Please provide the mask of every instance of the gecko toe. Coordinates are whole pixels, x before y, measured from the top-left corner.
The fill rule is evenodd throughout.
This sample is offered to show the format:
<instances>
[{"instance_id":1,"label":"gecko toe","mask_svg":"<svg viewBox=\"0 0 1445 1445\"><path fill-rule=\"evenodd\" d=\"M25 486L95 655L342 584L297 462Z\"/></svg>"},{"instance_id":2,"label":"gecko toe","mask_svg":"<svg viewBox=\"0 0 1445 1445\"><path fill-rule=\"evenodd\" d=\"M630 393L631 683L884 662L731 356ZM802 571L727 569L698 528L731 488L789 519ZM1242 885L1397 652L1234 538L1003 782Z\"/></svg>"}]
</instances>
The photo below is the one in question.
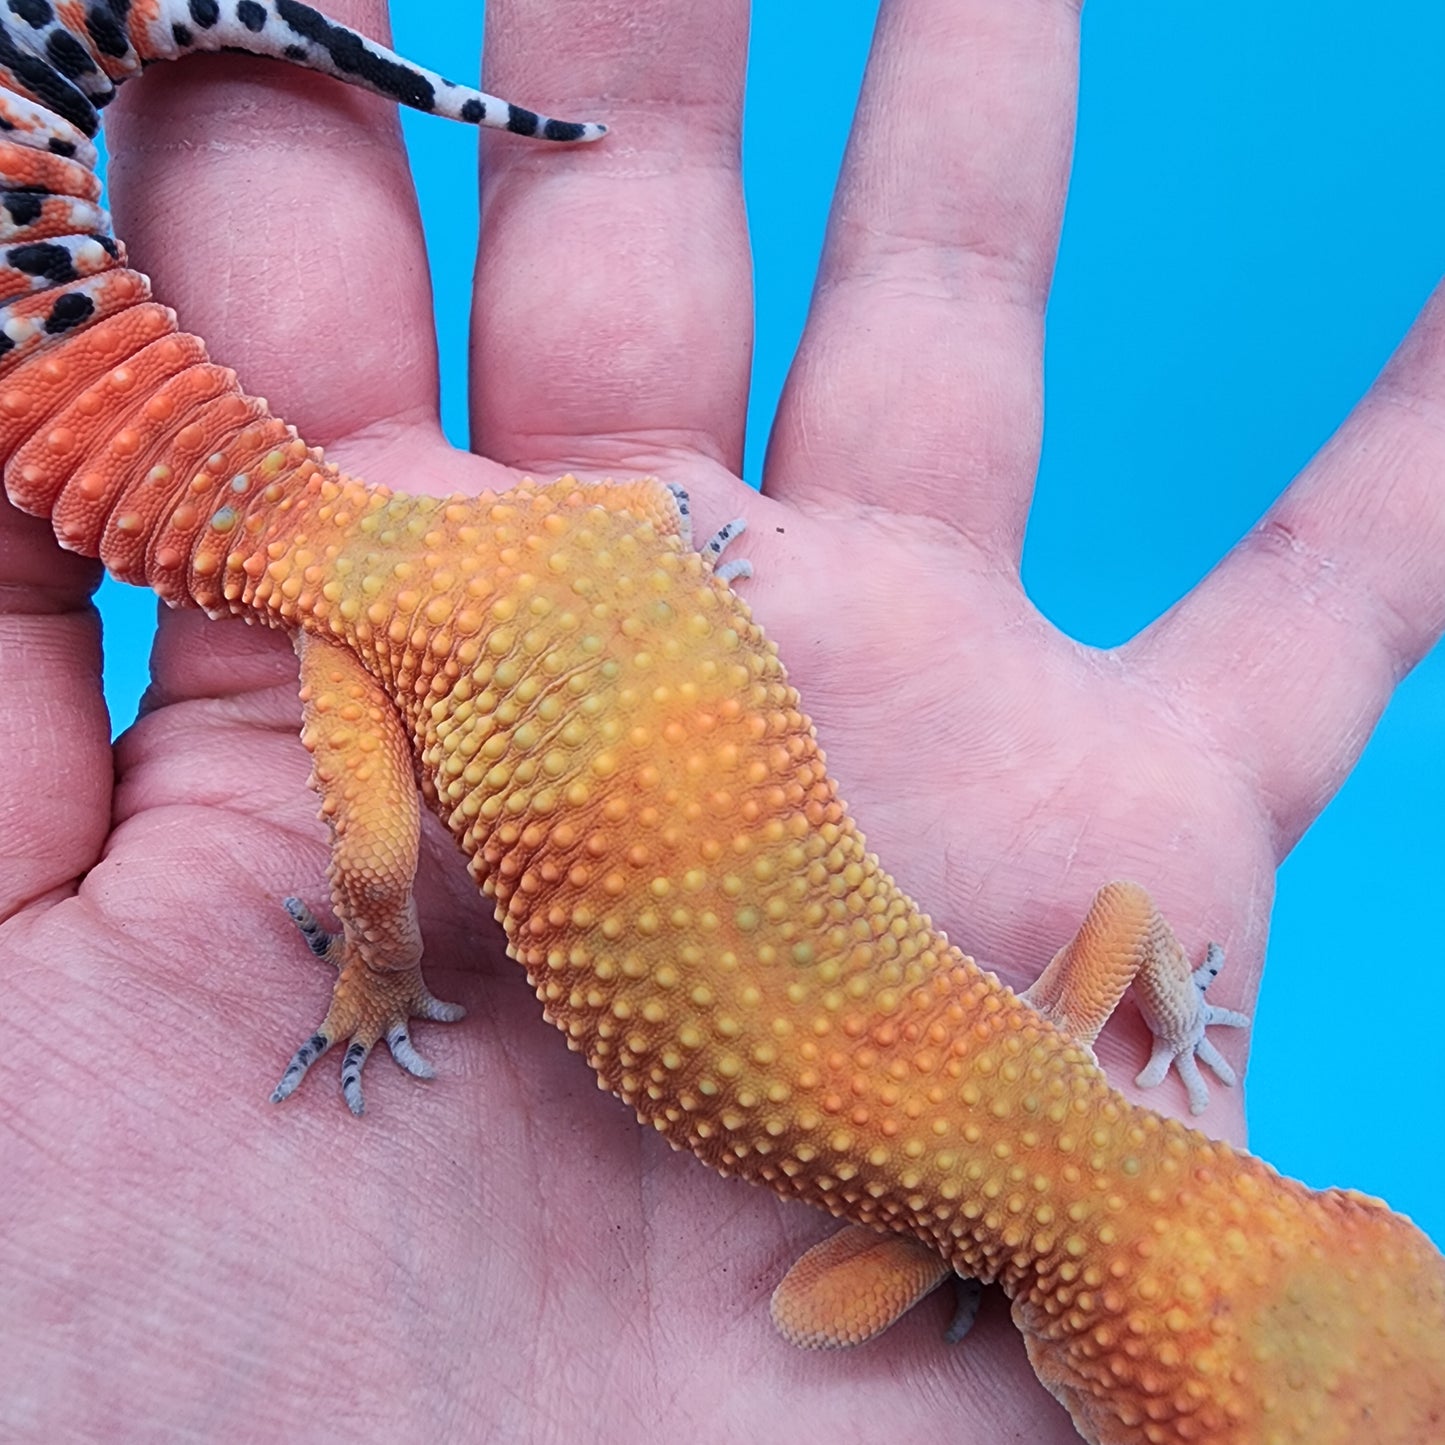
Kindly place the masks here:
<instances>
[{"instance_id":1,"label":"gecko toe","mask_svg":"<svg viewBox=\"0 0 1445 1445\"><path fill-rule=\"evenodd\" d=\"M458 1021L465 1017L466 1011L464 1005L440 1000L424 990L422 996L415 1001L411 1010L412 1015L429 1021L449 1023Z\"/></svg>"},{"instance_id":2,"label":"gecko toe","mask_svg":"<svg viewBox=\"0 0 1445 1445\"><path fill-rule=\"evenodd\" d=\"M387 1032L386 1041L393 1059L404 1071L419 1079L429 1080L435 1078L435 1070L432 1064L416 1050L405 1024L396 1024Z\"/></svg>"},{"instance_id":3,"label":"gecko toe","mask_svg":"<svg viewBox=\"0 0 1445 1445\"><path fill-rule=\"evenodd\" d=\"M1224 1085L1232 1087L1237 1084L1238 1079L1235 1070L1212 1043L1206 1038L1202 1038L1197 1046L1195 1051L1197 1059L1209 1068Z\"/></svg>"},{"instance_id":4,"label":"gecko toe","mask_svg":"<svg viewBox=\"0 0 1445 1445\"><path fill-rule=\"evenodd\" d=\"M1207 1108L1210 1096L1208 1088L1199 1070L1193 1050L1185 1050L1177 1055L1174 1061L1179 1076L1185 1087L1191 1115L1198 1115Z\"/></svg>"},{"instance_id":5,"label":"gecko toe","mask_svg":"<svg viewBox=\"0 0 1445 1445\"><path fill-rule=\"evenodd\" d=\"M1175 1048L1168 1042L1157 1037L1154 1041L1149 1061L1136 1077L1135 1082L1138 1087L1145 1089L1157 1087L1166 1076L1175 1056Z\"/></svg>"},{"instance_id":6,"label":"gecko toe","mask_svg":"<svg viewBox=\"0 0 1445 1445\"><path fill-rule=\"evenodd\" d=\"M725 562L719 560L727 546L746 530L746 519L736 518L719 528L700 550L704 562L721 581L728 582L751 577L753 573L752 563L745 559L735 559Z\"/></svg>"},{"instance_id":7,"label":"gecko toe","mask_svg":"<svg viewBox=\"0 0 1445 1445\"><path fill-rule=\"evenodd\" d=\"M312 1064L330 1049L333 1040L318 1030L296 1051L271 1096L271 1103L280 1103L294 1093Z\"/></svg>"},{"instance_id":8,"label":"gecko toe","mask_svg":"<svg viewBox=\"0 0 1445 1445\"><path fill-rule=\"evenodd\" d=\"M361 1074L372 1047L371 1043L358 1039L351 1042L343 1057L341 1076L343 1098L353 1116L360 1117L364 1112L364 1101L361 1083Z\"/></svg>"},{"instance_id":9,"label":"gecko toe","mask_svg":"<svg viewBox=\"0 0 1445 1445\"><path fill-rule=\"evenodd\" d=\"M981 1305L983 1285L977 1278L955 1275L955 1310L944 1337L948 1344L957 1344L969 1334L976 1320Z\"/></svg>"},{"instance_id":10,"label":"gecko toe","mask_svg":"<svg viewBox=\"0 0 1445 1445\"><path fill-rule=\"evenodd\" d=\"M681 485L671 482L665 482L664 485L672 495L677 510L679 535L684 547L689 548L693 547L693 535L691 505L689 494Z\"/></svg>"},{"instance_id":11,"label":"gecko toe","mask_svg":"<svg viewBox=\"0 0 1445 1445\"><path fill-rule=\"evenodd\" d=\"M1222 946L1211 941L1207 946L1204 961L1191 973L1191 979L1200 992L1204 992L1221 971L1223 967L1225 956Z\"/></svg>"},{"instance_id":12,"label":"gecko toe","mask_svg":"<svg viewBox=\"0 0 1445 1445\"><path fill-rule=\"evenodd\" d=\"M1206 1028L1212 1026L1222 1026L1239 1028L1248 1027L1250 1023L1250 1017L1242 1012L1212 1005L1206 1005L1205 1010L1204 1024Z\"/></svg>"},{"instance_id":13,"label":"gecko toe","mask_svg":"<svg viewBox=\"0 0 1445 1445\"><path fill-rule=\"evenodd\" d=\"M318 957L325 959L332 958L332 946L337 937L329 932L320 924L312 912L302 900L294 896L289 896L283 900L283 907L301 934L309 949Z\"/></svg>"}]
</instances>

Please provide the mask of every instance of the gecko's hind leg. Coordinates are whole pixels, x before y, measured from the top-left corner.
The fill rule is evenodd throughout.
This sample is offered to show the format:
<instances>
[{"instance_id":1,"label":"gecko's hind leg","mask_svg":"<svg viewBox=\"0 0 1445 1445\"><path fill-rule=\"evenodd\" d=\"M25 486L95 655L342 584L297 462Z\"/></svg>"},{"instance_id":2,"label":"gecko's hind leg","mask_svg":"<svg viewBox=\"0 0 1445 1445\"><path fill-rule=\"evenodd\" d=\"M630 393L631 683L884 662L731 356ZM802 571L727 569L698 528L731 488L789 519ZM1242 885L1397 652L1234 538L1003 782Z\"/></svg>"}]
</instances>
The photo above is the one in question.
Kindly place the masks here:
<instances>
[{"instance_id":1,"label":"gecko's hind leg","mask_svg":"<svg viewBox=\"0 0 1445 1445\"><path fill-rule=\"evenodd\" d=\"M951 1344L959 1343L970 1333L977 1318L982 1301L983 1289L981 1281L976 1278L955 1274L955 1313L945 1333L945 1341Z\"/></svg>"},{"instance_id":2,"label":"gecko's hind leg","mask_svg":"<svg viewBox=\"0 0 1445 1445\"><path fill-rule=\"evenodd\" d=\"M332 1000L323 1022L295 1052L271 1098L279 1103L295 1091L311 1065L337 1042L346 1041L341 1072L343 1097L354 1115L363 1112L362 1069L375 1044L384 1039L397 1065L417 1078L431 1078L435 1071L412 1044L408 1025L413 1017L449 1023L464 1016L462 1007L436 999L425 985L420 968L422 944L412 891L420 839L420 811L410 749L389 698L352 653L338 646L298 633L304 719L303 740L314 756L312 783L322 797L321 811L331 830L331 902L343 928L329 933L299 899L286 899L286 909L311 950L337 969Z\"/></svg>"}]
</instances>

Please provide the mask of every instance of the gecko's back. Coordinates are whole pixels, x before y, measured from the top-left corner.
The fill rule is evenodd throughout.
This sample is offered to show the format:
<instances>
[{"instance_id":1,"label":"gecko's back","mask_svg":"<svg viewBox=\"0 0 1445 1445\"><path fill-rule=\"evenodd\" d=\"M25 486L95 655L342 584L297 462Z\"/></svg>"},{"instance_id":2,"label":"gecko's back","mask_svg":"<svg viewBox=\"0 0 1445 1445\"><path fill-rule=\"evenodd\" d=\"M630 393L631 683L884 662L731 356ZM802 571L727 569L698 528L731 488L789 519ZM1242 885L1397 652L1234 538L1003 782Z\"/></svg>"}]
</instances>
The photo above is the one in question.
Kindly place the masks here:
<instances>
[{"instance_id":1,"label":"gecko's back","mask_svg":"<svg viewBox=\"0 0 1445 1445\"><path fill-rule=\"evenodd\" d=\"M1201 1440L1230 1445L1429 1441L1445 1432L1445 1262L1422 1233L1374 1199L1285 1181L1259 1160L1128 1101L1111 1087L1086 1046L948 943L881 867L840 800L797 693L746 606L689 547L663 487L592 488L565 479L468 505L395 498L376 508L369 542L308 524L307 550L352 557L337 596L377 610L344 634L375 671L397 678L437 812L458 838L549 1018L642 1121L713 1166L922 1245L961 1275L1003 1285L1037 1371L1089 1438L1112 1445ZM428 564L388 578L373 539L412 527L432 551ZM1126 933L1149 927L1154 911L1136 888L1105 890ZM376 625L400 613L413 619L403 636Z\"/></svg>"}]
</instances>

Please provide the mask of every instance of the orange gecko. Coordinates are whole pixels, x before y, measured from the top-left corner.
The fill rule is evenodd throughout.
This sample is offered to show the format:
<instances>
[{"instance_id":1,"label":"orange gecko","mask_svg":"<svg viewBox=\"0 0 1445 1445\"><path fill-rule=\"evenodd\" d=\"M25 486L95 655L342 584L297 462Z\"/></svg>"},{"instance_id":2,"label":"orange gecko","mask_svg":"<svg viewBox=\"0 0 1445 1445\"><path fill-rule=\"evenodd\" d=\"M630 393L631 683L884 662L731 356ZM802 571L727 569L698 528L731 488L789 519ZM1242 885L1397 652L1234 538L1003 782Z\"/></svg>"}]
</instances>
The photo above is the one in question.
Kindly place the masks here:
<instances>
[{"instance_id":1,"label":"orange gecko","mask_svg":"<svg viewBox=\"0 0 1445 1445\"><path fill-rule=\"evenodd\" d=\"M1204 1002L1217 954L1193 970L1143 890L1127 883L1103 888L1078 936L1021 997L947 943L866 851L776 653L729 585L741 565L717 562L733 528L694 550L684 495L655 481L587 486L568 478L473 499L407 497L345 477L237 385L131 271L96 201L95 111L143 61L228 45L306 63L426 109L554 140L593 140L602 128L552 121L431 76L292 0L155 0L130 8L13 1L0 25L0 177L3 187L0 449L10 499L53 523L59 541L178 604L287 629L299 651L305 739L332 839L331 901L342 930L330 935L296 899L287 903L307 942L338 969L331 1010L288 1067L274 1098L289 1096L314 1060L339 1042L345 1101L360 1114L364 1060L380 1040L411 1074L431 1075L409 1038L410 1019L460 1016L425 988L413 895L422 795L455 835L551 1020L640 1118L708 1164L826 1208L850 1223L796 1264L774 1295L773 1318L795 1343L822 1347L866 1340L950 1275L1003 1286L1038 1374L1094 1444L1420 1445L1445 1439L1445 1262L1421 1232L1374 1200L1287 1182L1254 1158L1126 1101L1107 1084L1089 1045L1131 982L1158 1044L1141 1081L1159 1083L1173 1063L1197 1105L1205 1097L1196 1057L1229 1079L1204 1030L1245 1020Z\"/></svg>"}]
</instances>

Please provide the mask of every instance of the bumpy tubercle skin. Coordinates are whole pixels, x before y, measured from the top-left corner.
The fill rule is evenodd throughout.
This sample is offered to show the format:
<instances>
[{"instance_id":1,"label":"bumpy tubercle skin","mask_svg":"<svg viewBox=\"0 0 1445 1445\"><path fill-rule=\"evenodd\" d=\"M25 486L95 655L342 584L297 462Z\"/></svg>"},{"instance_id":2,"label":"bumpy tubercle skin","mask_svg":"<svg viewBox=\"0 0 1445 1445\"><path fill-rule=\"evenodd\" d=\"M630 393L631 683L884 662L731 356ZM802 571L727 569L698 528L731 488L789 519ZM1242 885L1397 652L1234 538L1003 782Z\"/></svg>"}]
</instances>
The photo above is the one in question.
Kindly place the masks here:
<instances>
[{"instance_id":1,"label":"bumpy tubercle skin","mask_svg":"<svg viewBox=\"0 0 1445 1445\"><path fill-rule=\"evenodd\" d=\"M1445 1396L1445 1300L1439 1256L1424 1237L1371 1200L1285 1182L1259 1161L1122 1099L1089 1056L944 939L880 868L842 804L777 654L737 597L676 540L661 487L647 516L618 507L630 499L566 481L469 503L403 499L344 485L301 519L255 600L283 622L288 583L322 567L292 618L346 642L392 690L423 761L426 793L465 851L549 1017L639 1117L710 1164L864 1223L909 1232L938 1247L960 1273L1004 1285L1040 1375L1099 1440L1358 1440L1396 1411L1422 1429ZM1385 1280L1396 1308L1371 1315L1371 1293Z\"/></svg>"},{"instance_id":2,"label":"bumpy tubercle skin","mask_svg":"<svg viewBox=\"0 0 1445 1445\"><path fill-rule=\"evenodd\" d=\"M205 355L106 237L88 237L88 144L62 121L0 94L0 112L25 140L0 141L0 167L74 192L69 206L45 201L6 253L14 285L37 293L8 301L0 361L0 452L12 501L53 521L59 540L171 601L306 634L308 736L340 860L360 851L381 897L368 967L410 970L420 946L404 868L415 824L391 815L410 774L399 737L418 760L424 795L456 836L553 1022L643 1120L708 1163L863 1224L922 1239L961 1273L1004 1286L1038 1372L1090 1441L1418 1445L1445 1436L1445 1266L1420 1231L1372 1200L1283 1181L1261 1162L1130 1103L1111 1090L1089 1051L946 942L866 852L775 652L737 596L685 542L674 496L655 481L589 486L567 479L476 499L407 497L342 476ZM72 260L32 244L62 236Z\"/></svg>"},{"instance_id":3,"label":"bumpy tubercle skin","mask_svg":"<svg viewBox=\"0 0 1445 1445\"><path fill-rule=\"evenodd\" d=\"M1438 1253L1412 1226L1361 1195L1309 1192L1256 1160L1122 1099L1088 1054L945 940L881 870L843 806L778 656L742 603L679 539L671 495L655 483L589 487L568 480L475 499L406 497L339 476L309 453L286 484L269 484L218 533L203 526L190 539L184 589L199 606L305 632L351 650L391 696L422 762L424 794L463 847L550 1019L643 1120L708 1163L862 1223L912 1233L940 1250L960 1273L1004 1285L1039 1374L1097 1441L1355 1441L1393 1416L1425 1433L1445 1380L1445 1299ZM172 561L160 530L149 555Z\"/></svg>"}]
</instances>

